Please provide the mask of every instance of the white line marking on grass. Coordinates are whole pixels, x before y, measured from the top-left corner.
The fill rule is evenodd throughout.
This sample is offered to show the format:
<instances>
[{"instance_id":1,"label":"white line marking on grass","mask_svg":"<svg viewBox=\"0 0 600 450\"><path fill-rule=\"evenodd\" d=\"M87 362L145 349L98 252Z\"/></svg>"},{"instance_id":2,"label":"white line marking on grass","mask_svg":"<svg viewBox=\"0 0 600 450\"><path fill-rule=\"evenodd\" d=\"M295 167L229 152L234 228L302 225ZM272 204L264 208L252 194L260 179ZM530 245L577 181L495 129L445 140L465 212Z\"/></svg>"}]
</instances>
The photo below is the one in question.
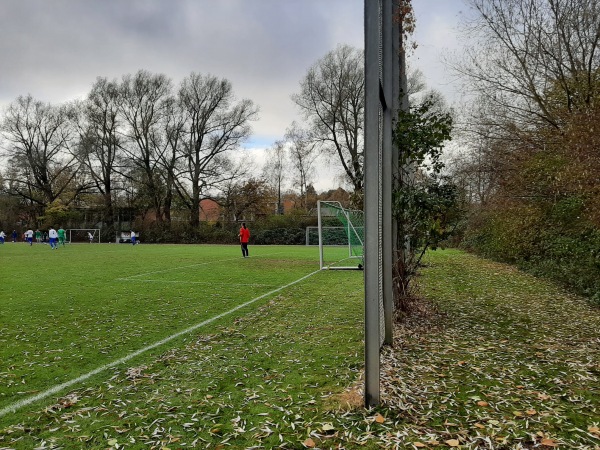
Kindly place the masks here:
<instances>
[{"instance_id":1,"label":"white line marking on grass","mask_svg":"<svg viewBox=\"0 0 600 450\"><path fill-rule=\"evenodd\" d=\"M163 345L183 335L187 334L243 308L259 300L299 283L322 271L317 270L294 281L276 289L270 291L213 317L174 334L147 346L119 359L104 365L76 378L60 384L33 396L18 401L0 410L0 417L17 410L23 407L54 394L83 381L103 371L126 362L148 351Z\"/></svg>"},{"instance_id":2,"label":"white line marking on grass","mask_svg":"<svg viewBox=\"0 0 600 450\"><path fill-rule=\"evenodd\" d=\"M192 284L215 285L230 286L237 287L235 286L254 287L275 287L275 285L264 284L260 284L254 283L255 284L233 283L222 283L208 282L196 281L174 280L167 280L145 279L129 279L125 280L123 279L119 279L116 281L139 282L162 283L187 284Z\"/></svg>"},{"instance_id":3,"label":"white line marking on grass","mask_svg":"<svg viewBox=\"0 0 600 450\"><path fill-rule=\"evenodd\" d=\"M200 266L222 262L232 261L241 259L237 257L235 258L231 258L194 264L185 266L172 267L168 269L164 269L156 271L142 273L116 279L117 281L121 281L130 280L133 278L160 273L168 272L172 271L177 270ZM269 254L253 256L253 258L269 256L283 253L285 252L278 252L274 253L269 253Z\"/></svg>"}]
</instances>

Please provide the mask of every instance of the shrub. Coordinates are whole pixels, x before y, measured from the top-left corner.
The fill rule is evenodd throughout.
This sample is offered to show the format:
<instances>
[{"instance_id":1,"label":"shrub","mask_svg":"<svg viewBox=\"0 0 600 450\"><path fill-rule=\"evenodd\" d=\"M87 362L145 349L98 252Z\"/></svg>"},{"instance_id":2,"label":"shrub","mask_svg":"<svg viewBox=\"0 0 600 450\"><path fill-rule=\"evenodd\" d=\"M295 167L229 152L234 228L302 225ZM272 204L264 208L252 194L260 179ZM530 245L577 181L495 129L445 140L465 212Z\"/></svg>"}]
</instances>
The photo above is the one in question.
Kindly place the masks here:
<instances>
[{"instance_id":1,"label":"shrub","mask_svg":"<svg viewBox=\"0 0 600 450\"><path fill-rule=\"evenodd\" d=\"M558 282L578 293L586 296L600 306L600 230L581 216L582 202L578 198L566 198L541 208L535 208L523 204L489 210L482 209L472 215L465 229L461 246L476 253L499 261L511 263L537 276L545 277Z\"/></svg>"}]
</instances>

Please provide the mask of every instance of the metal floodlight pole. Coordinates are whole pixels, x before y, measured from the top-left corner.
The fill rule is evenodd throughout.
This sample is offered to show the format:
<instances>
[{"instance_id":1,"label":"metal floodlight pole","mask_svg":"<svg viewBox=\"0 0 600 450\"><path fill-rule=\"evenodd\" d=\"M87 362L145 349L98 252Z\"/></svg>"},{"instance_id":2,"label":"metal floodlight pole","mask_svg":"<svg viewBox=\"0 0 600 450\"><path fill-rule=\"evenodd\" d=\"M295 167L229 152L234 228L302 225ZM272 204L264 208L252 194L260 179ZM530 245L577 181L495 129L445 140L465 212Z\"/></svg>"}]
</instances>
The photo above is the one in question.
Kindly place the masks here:
<instances>
[{"instance_id":1,"label":"metal floodlight pole","mask_svg":"<svg viewBox=\"0 0 600 450\"><path fill-rule=\"evenodd\" d=\"M394 5L392 0L383 0L382 41L382 87L386 106L383 111L383 124L382 129L383 151L382 158L383 162L382 173L382 240L384 244L382 250L383 289L384 335L383 344L388 345L393 345L393 286L392 281L393 271L392 202L393 174L392 138L394 106L394 84L399 84L399 80L395 79L393 67L397 60L393 52L394 25L392 21Z\"/></svg>"},{"instance_id":2,"label":"metal floodlight pole","mask_svg":"<svg viewBox=\"0 0 600 450\"><path fill-rule=\"evenodd\" d=\"M394 247L392 207L392 197L394 158L392 142L393 119L399 103L394 98L399 92L398 43L398 30L393 24L394 0L365 0L365 100L364 155L365 195L364 200L365 226L365 403L367 407L380 404L380 350L382 344L393 345L393 269Z\"/></svg>"},{"instance_id":3,"label":"metal floodlight pole","mask_svg":"<svg viewBox=\"0 0 600 450\"><path fill-rule=\"evenodd\" d=\"M380 362L379 279L379 262L380 220L381 216L379 190L379 90L380 12L380 0L364 0L365 38L365 115L364 138L364 168L365 254L364 276L365 280L365 389L364 394L366 407L378 405L380 401Z\"/></svg>"}]
</instances>

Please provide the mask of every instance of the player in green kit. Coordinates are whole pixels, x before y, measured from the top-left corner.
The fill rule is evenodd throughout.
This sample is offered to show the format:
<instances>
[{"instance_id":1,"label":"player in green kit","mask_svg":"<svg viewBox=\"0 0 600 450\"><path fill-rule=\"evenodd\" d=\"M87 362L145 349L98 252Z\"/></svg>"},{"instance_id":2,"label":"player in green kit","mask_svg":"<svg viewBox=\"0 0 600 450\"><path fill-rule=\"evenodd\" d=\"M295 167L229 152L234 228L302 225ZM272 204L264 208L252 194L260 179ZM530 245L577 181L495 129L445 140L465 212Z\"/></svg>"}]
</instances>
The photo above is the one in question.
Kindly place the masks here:
<instances>
[{"instance_id":1,"label":"player in green kit","mask_svg":"<svg viewBox=\"0 0 600 450\"><path fill-rule=\"evenodd\" d=\"M61 226L58 230L58 245L63 244L61 245L65 246L65 231Z\"/></svg>"}]
</instances>

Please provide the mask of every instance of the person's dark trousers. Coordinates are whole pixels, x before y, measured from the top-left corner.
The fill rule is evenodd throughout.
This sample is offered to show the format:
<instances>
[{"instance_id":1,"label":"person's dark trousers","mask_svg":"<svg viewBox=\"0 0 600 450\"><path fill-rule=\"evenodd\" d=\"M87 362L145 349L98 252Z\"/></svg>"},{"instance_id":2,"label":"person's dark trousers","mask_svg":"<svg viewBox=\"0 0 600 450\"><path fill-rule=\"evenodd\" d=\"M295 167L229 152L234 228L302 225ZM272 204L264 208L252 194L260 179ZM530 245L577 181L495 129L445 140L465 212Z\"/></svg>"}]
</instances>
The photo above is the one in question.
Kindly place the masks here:
<instances>
[{"instance_id":1,"label":"person's dark trousers","mask_svg":"<svg viewBox=\"0 0 600 450\"><path fill-rule=\"evenodd\" d=\"M243 243L241 244L243 257L245 257L249 256L248 249L248 245L247 243Z\"/></svg>"}]
</instances>

